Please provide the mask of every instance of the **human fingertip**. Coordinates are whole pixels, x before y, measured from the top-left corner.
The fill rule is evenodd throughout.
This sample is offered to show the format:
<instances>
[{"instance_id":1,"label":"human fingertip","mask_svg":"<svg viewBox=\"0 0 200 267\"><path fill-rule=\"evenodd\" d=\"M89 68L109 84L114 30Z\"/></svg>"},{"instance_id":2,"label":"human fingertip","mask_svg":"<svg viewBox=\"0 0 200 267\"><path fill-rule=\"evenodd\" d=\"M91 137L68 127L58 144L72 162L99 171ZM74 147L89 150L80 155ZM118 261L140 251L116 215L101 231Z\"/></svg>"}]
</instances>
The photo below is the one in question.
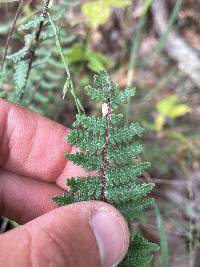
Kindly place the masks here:
<instances>
[{"instance_id":1,"label":"human fingertip","mask_svg":"<svg viewBox=\"0 0 200 267\"><path fill-rule=\"evenodd\" d=\"M102 267L114 267L118 265L121 261L125 255L127 251L129 243L129 233L127 223L119 213L108 209L100 209L92 216L91 221L91 226L95 235L99 251Z\"/></svg>"}]
</instances>

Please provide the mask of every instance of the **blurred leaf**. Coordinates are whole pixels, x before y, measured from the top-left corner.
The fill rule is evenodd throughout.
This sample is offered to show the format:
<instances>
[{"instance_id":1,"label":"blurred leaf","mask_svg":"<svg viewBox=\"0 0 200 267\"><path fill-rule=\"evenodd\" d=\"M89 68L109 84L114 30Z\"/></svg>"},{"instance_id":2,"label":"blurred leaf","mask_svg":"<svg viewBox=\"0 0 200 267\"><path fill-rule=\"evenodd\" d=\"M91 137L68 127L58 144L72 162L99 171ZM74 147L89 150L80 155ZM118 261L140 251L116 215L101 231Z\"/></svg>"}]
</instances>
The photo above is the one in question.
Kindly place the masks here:
<instances>
[{"instance_id":1,"label":"blurred leaf","mask_svg":"<svg viewBox=\"0 0 200 267\"><path fill-rule=\"evenodd\" d=\"M65 55L68 59L69 63L74 63L81 62L85 61L85 45L81 44L82 43L78 44L79 43L75 44L71 47L69 48L64 51Z\"/></svg>"},{"instance_id":2,"label":"blurred leaf","mask_svg":"<svg viewBox=\"0 0 200 267\"><path fill-rule=\"evenodd\" d=\"M159 112L160 113L167 116L171 118L174 118L182 116L191 111L191 108L186 104L177 104L177 96L175 95L171 95L161 100L156 106L156 108Z\"/></svg>"},{"instance_id":3,"label":"blurred leaf","mask_svg":"<svg viewBox=\"0 0 200 267\"><path fill-rule=\"evenodd\" d=\"M180 105L176 105L175 108L174 106L170 113L170 117L173 118L174 118L185 115L186 113L191 112L191 108L186 104L178 104Z\"/></svg>"},{"instance_id":4,"label":"blurred leaf","mask_svg":"<svg viewBox=\"0 0 200 267\"><path fill-rule=\"evenodd\" d=\"M88 62L88 68L93 71L96 72L98 72L104 69L105 65L107 67L112 67L114 65L112 61L103 55L103 54L95 52L90 49L87 49L86 52L86 58Z\"/></svg>"},{"instance_id":5,"label":"blurred leaf","mask_svg":"<svg viewBox=\"0 0 200 267\"><path fill-rule=\"evenodd\" d=\"M132 1L130 0L103 0L105 1L99 0L103 2L104 2L105 6L109 7L110 8L115 8L113 7L117 8L120 8L125 7L130 5Z\"/></svg>"},{"instance_id":6,"label":"blurred leaf","mask_svg":"<svg viewBox=\"0 0 200 267\"><path fill-rule=\"evenodd\" d=\"M160 132L162 130L165 123L165 117L161 114L159 114L155 120L154 124L155 122L155 127L156 131Z\"/></svg>"},{"instance_id":7,"label":"blurred leaf","mask_svg":"<svg viewBox=\"0 0 200 267\"><path fill-rule=\"evenodd\" d=\"M176 105L177 97L178 96L172 95L170 96L169 96L165 98L158 102L157 106L156 104L156 108L161 114L168 115L169 115L172 108Z\"/></svg>"},{"instance_id":8,"label":"blurred leaf","mask_svg":"<svg viewBox=\"0 0 200 267\"><path fill-rule=\"evenodd\" d=\"M90 3L86 3L82 5L82 12L83 14L86 18L87 23L93 28L95 28L102 24L106 23L108 20L110 16L111 12L110 8L109 8L104 5L103 6L103 2L97 1L96 2Z\"/></svg>"},{"instance_id":9,"label":"blurred leaf","mask_svg":"<svg viewBox=\"0 0 200 267\"><path fill-rule=\"evenodd\" d=\"M91 49L86 47L85 44L81 43L73 45L71 48L65 50L65 54L68 59L69 63L79 63L84 62L86 63L88 68L93 71L95 72L99 72L99 71L104 69L104 67L111 67L113 66L113 62L102 54L98 52L96 52Z\"/></svg>"},{"instance_id":10,"label":"blurred leaf","mask_svg":"<svg viewBox=\"0 0 200 267\"><path fill-rule=\"evenodd\" d=\"M142 12L141 16L145 16L152 4L152 1L154 0L146 0L143 6L142 11Z\"/></svg>"},{"instance_id":11,"label":"blurred leaf","mask_svg":"<svg viewBox=\"0 0 200 267\"><path fill-rule=\"evenodd\" d=\"M89 60L87 67L88 65L88 68L95 72L98 72L104 69L104 68L101 62L98 58L91 58L90 62Z\"/></svg>"},{"instance_id":12,"label":"blurred leaf","mask_svg":"<svg viewBox=\"0 0 200 267\"><path fill-rule=\"evenodd\" d=\"M111 14L111 9L114 8L120 8L125 7L131 4L131 0L96 0L98 1L88 2L84 3L82 6L82 12L86 19L88 24L90 27L95 28L102 24L106 23L108 20Z\"/></svg>"},{"instance_id":13,"label":"blurred leaf","mask_svg":"<svg viewBox=\"0 0 200 267\"><path fill-rule=\"evenodd\" d=\"M25 16L25 18L31 18L33 16L34 12L31 8L30 5L30 3L25 3L25 5L23 7L23 12Z\"/></svg>"},{"instance_id":14,"label":"blurred leaf","mask_svg":"<svg viewBox=\"0 0 200 267\"><path fill-rule=\"evenodd\" d=\"M189 112L191 112L191 108L186 104L177 104L177 100L178 100L176 95L171 95L163 99L156 105L156 109L157 109L159 113L157 117L154 122L155 128L158 132L162 130L166 120L166 117L168 117L172 119L182 116Z\"/></svg>"}]
</instances>

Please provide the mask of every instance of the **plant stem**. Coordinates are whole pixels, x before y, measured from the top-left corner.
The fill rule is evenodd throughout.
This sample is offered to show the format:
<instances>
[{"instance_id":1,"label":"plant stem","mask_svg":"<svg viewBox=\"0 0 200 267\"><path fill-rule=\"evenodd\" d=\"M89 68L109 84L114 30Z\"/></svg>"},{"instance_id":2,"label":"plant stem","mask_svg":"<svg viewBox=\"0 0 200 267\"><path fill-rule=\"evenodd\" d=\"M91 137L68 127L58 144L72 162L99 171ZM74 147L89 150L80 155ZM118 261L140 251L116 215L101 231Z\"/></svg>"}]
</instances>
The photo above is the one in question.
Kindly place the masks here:
<instances>
[{"instance_id":1,"label":"plant stem","mask_svg":"<svg viewBox=\"0 0 200 267\"><path fill-rule=\"evenodd\" d=\"M106 173L108 165L108 146L110 142L110 128L111 110L111 103L110 99L108 99L107 106L107 112L105 116L106 116L106 133L105 143L103 147L103 162L102 169L101 184L102 182L101 194L100 199L101 197L101 201L107 202L106 195L105 197L106 183Z\"/></svg>"},{"instance_id":2,"label":"plant stem","mask_svg":"<svg viewBox=\"0 0 200 267\"><path fill-rule=\"evenodd\" d=\"M23 89L22 93L20 97L20 102L22 101L25 89L26 89L27 84L30 74L35 57L35 53L37 48L39 44L40 36L44 25L44 21L47 15L48 11L48 7L49 7L50 0L45 0L43 9L42 16L44 19L40 23L38 29L36 33L35 42L35 44L33 48L30 52L30 59L27 73L26 78L26 82Z\"/></svg>"},{"instance_id":3,"label":"plant stem","mask_svg":"<svg viewBox=\"0 0 200 267\"><path fill-rule=\"evenodd\" d=\"M188 265L189 267L193 267L193 244L194 238L193 234L194 228L194 222L192 218L191 217L190 215L189 222L189 226L188 224L189 232L189 246L188 261ZM193 190L192 187L192 183L191 176L189 173L188 179L189 177L188 182L188 193L189 199L191 202L194 198ZM190 204L191 206L191 203Z\"/></svg>"},{"instance_id":4,"label":"plant stem","mask_svg":"<svg viewBox=\"0 0 200 267\"><path fill-rule=\"evenodd\" d=\"M81 113L81 109L84 113L84 109L81 103L77 97L75 91L74 85L72 80L70 71L69 70L68 63L65 56L64 55L63 48L62 48L59 34L58 29L54 23L51 16L50 12L48 12L49 19L53 29L56 39L56 44L59 50L60 54L61 57L67 74L67 80L66 84L69 80L69 86L71 89L71 93L74 99L76 106L77 109L79 114Z\"/></svg>"},{"instance_id":5,"label":"plant stem","mask_svg":"<svg viewBox=\"0 0 200 267\"><path fill-rule=\"evenodd\" d=\"M157 204L155 202L154 204L154 208L156 215L157 225L160 237L160 244L161 252L160 267L168 267L169 265L169 259L168 242L167 237L165 231L165 227L163 219L161 215L160 210Z\"/></svg>"},{"instance_id":6,"label":"plant stem","mask_svg":"<svg viewBox=\"0 0 200 267\"><path fill-rule=\"evenodd\" d=\"M145 64L146 64L151 61L155 60L157 56L158 56L160 52L166 45L166 43L170 35L170 33L173 33L173 27L178 15L182 5L183 1L184 0L177 0L173 9L167 22L166 29L160 34L161 36L157 45L153 48L151 50L149 53L149 56L146 57L142 60L141 61L139 65L141 69ZM159 15L160 14L160 10L153 10L156 8L152 8L153 14L157 11ZM155 3L155 0L153 3L153 7L154 7ZM161 18L163 19L162 15ZM156 2L160 3L157 1L156 1ZM164 2L159 2L162 3ZM155 19L155 16L154 17Z\"/></svg>"},{"instance_id":7,"label":"plant stem","mask_svg":"<svg viewBox=\"0 0 200 267\"><path fill-rule=\"evenodd\" d=\"M193 267L194 260L193 256L194 244L194 238L195 220L191 217L193 216L189 215L188 230L188 267ZM195 197L193 189L192 178L192 176L189 169L188 168L185 161L181 160L180 163L180 165L182 169L184 174L186 174L186 175L188 179L187 187L188 193L188 197L190 202L189 206L190 204L191 210L192 208L192 201L194 201L194 197Z\"/></svg>"},{"instance_id":8,"label":"plant stem","mask_svg":"<svg viewBox=\"0 0 200 267\"><path fill-rule=\"evenodd\" d=\"M25 0L21 0L17 10L12 24L9 30L8 36L6 42L5 46L5 50L2 61L1 66L1 74L3 71L4 67L7 54L10 41L12 34L14 30L15 26L17 22L17 20L21 12L25 2L27 1Z\"/></svg>"},{"instance_id":9,"label":"plant stem","mask_svg":"<svg viewBox=\"0 0 200 267\"><path fill-rule=\"evenodd\" d=\"M133 33L132 38L131 44L130 59L128 65L128 71L126 79L127 86L132 86L133 80L134 67L135 67L137 63L137 59L139 48L139 46L141 42L141 35L145 24L146 18L146 16L152 3L152 0L146 0L143 6L141 15L139 21L138 26L136 30L137 31ZM127 106L127 123L129 122L130 112L131 98L129 98Z\"/></svg>"}]
</instances>

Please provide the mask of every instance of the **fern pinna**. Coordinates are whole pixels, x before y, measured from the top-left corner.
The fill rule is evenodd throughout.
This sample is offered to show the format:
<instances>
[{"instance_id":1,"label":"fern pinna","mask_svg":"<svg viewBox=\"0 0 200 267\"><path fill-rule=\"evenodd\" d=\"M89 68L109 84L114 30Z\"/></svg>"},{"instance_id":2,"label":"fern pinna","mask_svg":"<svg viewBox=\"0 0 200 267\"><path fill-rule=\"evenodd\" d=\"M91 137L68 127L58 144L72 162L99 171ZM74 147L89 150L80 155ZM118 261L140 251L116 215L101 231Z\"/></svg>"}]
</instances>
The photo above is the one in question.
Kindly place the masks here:
<instances>
[{"instance_id":1,"label":"fern pinna","mask_svg":"<svg viewBox=\"0 0 200 267\"><path fill-rule=\"evenodd\" d=\"M0 96L12 102L16 102L21 104L36 112L41 113L57 120L63 105L59 105L61 100L59 92L63 87L66 81L65 69L63 64L60 59L60 53L58 47L54 44L56 43L53 29L47 14L47 5L49 11L51 11L52 20L58 30L59 38L62 46L66 48L75 40L75 36L70 33L69 25L66 24L67 10L72 6L78 5L78 1L73 1L70 4L68 0L59 0L59 4L53 4L53 1L40 1L34 5L34 11L32 16L28 21L26 16L22 17L23 24L19 24L12 37L17 41L21 40L20 45L22 42L22 38L24 38L24 46L17 51L13 53L10 46L5 55L5 59L0 77ZM9 90L4 89L5 84L9 86ZM35 11L40 9L39 13ZM38 32L40 33L38 38ZM60 108L58 110L58 104Z\"/></svg>"},{"instance_id":2,"label":"fern pinna","mask_svg":"<svg viewBox=\"0 0 200 267\"><path fill-rule=\"evenodd\" d=\"M73 154L66 154L66 158L76 164L81 166L88 171L97 170L97 175L93 177L74 177L67 179L68 192L62 196L57 196L52 199L60 206L80 201L95 200L104 201L113 205L121 211L129 223L143 213L145 208L152 204L152 199L143 198L151 191L154 186L152 183L142 183L137 179L150 164L149 162L134 163L133 160L142 152L143 146L139 141L133 141L135 136L142 137L143 131L138 122L123 126L124 116L121 114L114 114L111 112L122 104L126 103L129 97L135 94L134 88L127 88L117 93L117 84L112 82L108 74L104 70L100 74L95 76L94 81L95 86L86 86L86 91L93 101L102 102L102 117L92 116L88 116L84 114L78 114L76 120L73 125L73 128L67 136L67 141L75 147L79 147L79 151ZM144 239L139 232L133 232L128 254L119 266L124 267L130 267L135 266L139 267L147 266L152 257L151 252L157 249L157 245L151 243Z\"/></svg>"}]
</instances>

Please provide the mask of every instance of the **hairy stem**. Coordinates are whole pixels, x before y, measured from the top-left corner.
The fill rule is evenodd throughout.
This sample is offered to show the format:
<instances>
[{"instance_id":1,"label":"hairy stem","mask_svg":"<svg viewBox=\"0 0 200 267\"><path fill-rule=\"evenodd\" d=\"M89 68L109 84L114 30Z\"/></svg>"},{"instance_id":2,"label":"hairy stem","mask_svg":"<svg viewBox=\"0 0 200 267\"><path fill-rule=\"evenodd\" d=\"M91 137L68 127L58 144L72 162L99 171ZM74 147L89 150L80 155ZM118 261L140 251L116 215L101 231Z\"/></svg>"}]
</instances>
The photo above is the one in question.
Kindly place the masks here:
<instances>
[{"instance_id":1,"label":"hairy stem","mask_svg":"<svg viewBox=\"0 0 200 267\"><path fill-rule=\"evenodd\" d=\"M23 7L26 1L27 0L21 0L17 10L12 24L9 30L8 36L6 42L5 46L5 50L2 61L1 66L1 74L3 71L4 67L7 54L10 41L11 37L15 27L18 18L21 13Z\"/></svg>"},{"instance_id":2,"label":"hairy stem","mask_svg":"<svg viewBox=\"0 0 200 267\"><path fill-rule=\"evenodd\" d=\"M68 63L65 56L64 55L63 49L61 43L59 34L58 29L54 23L51 16L50 12L48 12L49 19L53 29L55 36L56 40L56 44L59 50L60 54L62 60L66 71L67 77L66 83L70 82L69 83L69 86L71 90L71 93L74 99L76 106L77 109L79 114L81 113L81 109L84 113L84 109L78 98L77 98L75 90L73 80L72 82L71 74L69 70Z\"/></svg>"},{"instance_id":3,"label":"hairy stem","mask_svg":"<svg viewBox=\"0 0 200 267\"><path fill-rule=\"evenodd\" d=\"M110 99L108 99L107 106L107 112L105 116L106 116L106 132L105 145L104 143L102 154L103 152L103 158L102 173L101 180L102 186L101 191L101 195L100 197L101 201L107 202L106 195L105 197L106 183L106 173L108 165L108 146L110 142L110 128L111 110L111 103Z\"/></svg>"},{"instance_id":4,"label":"hairy stem","mask_svg":"<svg viewBox=\"0 0 200 267\"><path fill-rule=\"evenodd\" d=\"M27 73L26 78L26 82L23 89L20 99L20 102L23 98L23 95L26 88L27 83L29 78L32 66L33 63L35 58L35 53L37 48L39 44L40 37L44 24L44 20L42 20L39 25L38 29L36 33L35 42L35 44L33 48L30 53L30 59ZM42 17L45 19L47 15L48 11L48 7L49 7L50 0L45 0L44 3L43 11L42 13Z\"/></svg>"}]
</instances>

